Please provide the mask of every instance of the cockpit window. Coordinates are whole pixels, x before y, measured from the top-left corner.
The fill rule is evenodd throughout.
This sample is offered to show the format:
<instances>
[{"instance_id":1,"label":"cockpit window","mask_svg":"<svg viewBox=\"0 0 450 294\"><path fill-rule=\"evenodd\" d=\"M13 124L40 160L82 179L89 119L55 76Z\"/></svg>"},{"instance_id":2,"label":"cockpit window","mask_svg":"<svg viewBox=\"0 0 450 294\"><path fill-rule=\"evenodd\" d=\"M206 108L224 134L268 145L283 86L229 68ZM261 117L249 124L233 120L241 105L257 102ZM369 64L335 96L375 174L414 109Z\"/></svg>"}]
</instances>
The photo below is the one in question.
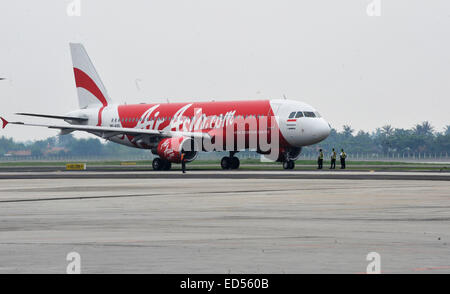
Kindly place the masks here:
<instances>
[{"instance_id":1,"label":"cockpit window","mask_svg":"<svg viewBox=\"0 0 450 294\"><path fill-rule=\"evenodd\" d=\"M318 118L322 118L321 117L320 113L316 111L315 113Z\"/></svg>"},{"instance_id":2,"label":"cockpit window","mask_svg":"<svg viewBox=\"0 0 450 294\"><path fill-rule=\"evenodd\" d=\"M313 112L304 112L305 117L313 118L316 117L315 113Z\"/></svg>"},{"instance_id":3,"label":"cockpit window","mask_svg":"<svg viewBox=\"0 0 450 294\"><path fill-rule=\"evenodd\" d=\"M296 112L292 112L289 116L289 118L294 118L296 114Z\"/></svg>"},{"instance_id":4,"label":"cockpit window","mask_svg":"<svg viewBox=\"0 0 450 294\"><path fill-rule=\"evenodd\" d=\"M304 113L300 111L299 113L298 111L295 117L296 118L300 118L304 116L303 114Z\"/></svg>"}]
</instances>

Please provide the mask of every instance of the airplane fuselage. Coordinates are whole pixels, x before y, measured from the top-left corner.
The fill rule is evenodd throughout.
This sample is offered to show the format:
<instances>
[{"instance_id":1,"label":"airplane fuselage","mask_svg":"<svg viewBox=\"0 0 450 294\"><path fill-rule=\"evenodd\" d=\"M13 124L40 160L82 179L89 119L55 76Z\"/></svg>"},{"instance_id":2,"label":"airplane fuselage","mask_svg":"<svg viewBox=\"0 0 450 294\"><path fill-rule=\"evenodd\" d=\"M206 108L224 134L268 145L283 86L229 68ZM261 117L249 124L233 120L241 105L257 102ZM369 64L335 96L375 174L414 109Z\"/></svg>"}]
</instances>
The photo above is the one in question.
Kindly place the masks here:
<instances>
[{"instance_id":1,"label":"airplane fuselage","mask_svg":"<svg viewBox=\"0 0 450 294\"><path fill-rule=\"evenodd\" d=\"M330 126L313 107L305 103L289 100L250 100L246 101L204 102L119 105L109 105L105 107L97 108L82 109L66 114L70 116L83 117L88 118L86 125L126 128L131 128L166 131L201 132L223 136L224 151L240 151L235 148L226 148L226 134L229 127L243 122L247 122L246 126L241 130L234 128L234 136L243 135L245 138L245 147L249 146L249 138L253 133L258 139L262 135L270 137L270 132L277 131L279 140L278 145L282 148L298 148L320 142L328 136L330 131ZM136 148L153 149L158 142L153 142L143 139L136 140L135 136L119 135L107 138L111 141ZM297 117L297 112L302 112L301 117ZM295 111L295 117L290 117ZM309 116L304 115L309 112Z\"/></svg>"}]
</instances>

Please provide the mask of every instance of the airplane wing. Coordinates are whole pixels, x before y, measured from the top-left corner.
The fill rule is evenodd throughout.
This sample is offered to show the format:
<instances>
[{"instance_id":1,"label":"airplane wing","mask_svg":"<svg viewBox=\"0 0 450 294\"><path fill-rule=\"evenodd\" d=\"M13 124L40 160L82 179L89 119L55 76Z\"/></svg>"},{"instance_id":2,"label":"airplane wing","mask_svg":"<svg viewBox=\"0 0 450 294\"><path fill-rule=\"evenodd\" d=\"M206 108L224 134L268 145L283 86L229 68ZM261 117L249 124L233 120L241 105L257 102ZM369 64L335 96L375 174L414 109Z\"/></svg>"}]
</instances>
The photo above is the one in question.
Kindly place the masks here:
<instances>
[{"instance_id":1,"label":"airplane wing","mask_svg":"<svg viewBox=\"0 0 450 294\"><path fill-rule=\"evenodd\" d=\"M117 135L146 135L164 137L179 137L186 136L184 137L202 138L209 139L210 135L206 133L198 132L187 132L173 131L151 130L147 129L125 128L111 127L97 126L81 125L59 124L32 124L21 122L10 122L2 117L0 117L2 121L4 129L8 124L22 125L25 126L44 127L52 129L59 129L64 135L73 131L84 131L98 135L99 135L106 139L110 138Z\"/></svg>"}]
</instances>

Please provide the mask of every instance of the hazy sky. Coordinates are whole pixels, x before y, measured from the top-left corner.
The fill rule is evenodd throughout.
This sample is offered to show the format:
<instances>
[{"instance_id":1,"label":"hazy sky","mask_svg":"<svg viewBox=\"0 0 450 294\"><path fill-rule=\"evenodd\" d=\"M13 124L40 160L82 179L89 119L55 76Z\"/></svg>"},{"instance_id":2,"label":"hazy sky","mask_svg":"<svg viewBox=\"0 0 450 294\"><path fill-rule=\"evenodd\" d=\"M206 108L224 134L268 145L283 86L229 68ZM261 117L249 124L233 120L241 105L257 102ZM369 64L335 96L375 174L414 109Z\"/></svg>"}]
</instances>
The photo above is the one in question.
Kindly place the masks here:
<instances>
[{"instance_id":1,"label":"hazy sky","mask_svg":"<svg viewBox=\"0 0 450 294\"><path fill-rule=\"evenodd\" d=\"M13 112L22 111L56 114L63 114L78 107L68 42L83 42L113 100L123 103L179 101L200 101L211 100L281 98L285 95L290 99L303 101L315 106L334 128L341 129L343 124L350 124L356 129L370 130L386 124L408 128L421 121L428 120L440 131L450 120L450 0L381 0L381 16L368 16L366 6L374 0L271 0L196 0L132 1L81 0L81 16L67 16L67 6L75 0L54 0L32 1L0 1L0 75L9 79L0 83L0 114L14 120ZM5 130L0 130L0 134L20 140L43 138L58 133L52 130L12 126ZM43 121L30 118L23 118L28 121Z\"/></svg>"}]
</instances>

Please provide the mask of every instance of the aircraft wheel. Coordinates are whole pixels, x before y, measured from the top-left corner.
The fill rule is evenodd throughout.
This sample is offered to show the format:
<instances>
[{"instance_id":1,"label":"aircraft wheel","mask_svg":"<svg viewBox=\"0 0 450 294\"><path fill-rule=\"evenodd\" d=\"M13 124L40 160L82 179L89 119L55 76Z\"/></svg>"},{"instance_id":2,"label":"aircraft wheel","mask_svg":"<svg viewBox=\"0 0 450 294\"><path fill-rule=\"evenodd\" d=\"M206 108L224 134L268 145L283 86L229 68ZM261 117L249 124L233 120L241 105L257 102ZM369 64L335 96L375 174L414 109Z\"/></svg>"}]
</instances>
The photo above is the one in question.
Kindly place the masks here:
<instances>
[{"instance_id":1,"label":"aircraft wheel","mask_svg":"<svg viewBox=\"0 0 450 294\"><path fill-rule=\"evenodd\" d=\"M231 168L231 161L229 157L223 157L221 161L221 165L222 169L226 170Z\"/></svg>"},{"instance_id":2,"label":"aircraft wheel","mask_svg":"<svg viewBox=\"0 0 450 294\"><path fill-rule=\"evenodd\" d=\"M162 159L158 158L155 158L152 163L152 166L155 171L159 171L160 170L164 167L164 163Z\"/></svg>"},{"instance_id":3,"label":"aircraft wheel","mask_svg":"<svg viewBox=\"0 0 450 294\"><path fill-rule=\"evenodd\" d=\"M291 169L291 170L295 168L295 162L291 160L287 161L284 161L283 164L283 168L286 170Z\"/></svg>"},{"instance_id":4,"label":"aircraft wheel","mask_svg":"<svg viewBox=\"0 0 450 294\"><path fill-rule=\"evenodd\" d=\"M289 169L293 170L295 167L295 162L291 160L290 162L289 160L288 166L289 164Z\"/></svg>"},{"instance_id":5,"label":"aircraft wheel","mask_svg":"<svg viewBox=\"0 0 450 294\"><path fill-rule=\"evenodd\" d=\"M230 161L231 161L231 169L239 169L240 165L240 161L239 158L235 157L232 157Z\"/></svg>"}]
</instances>

